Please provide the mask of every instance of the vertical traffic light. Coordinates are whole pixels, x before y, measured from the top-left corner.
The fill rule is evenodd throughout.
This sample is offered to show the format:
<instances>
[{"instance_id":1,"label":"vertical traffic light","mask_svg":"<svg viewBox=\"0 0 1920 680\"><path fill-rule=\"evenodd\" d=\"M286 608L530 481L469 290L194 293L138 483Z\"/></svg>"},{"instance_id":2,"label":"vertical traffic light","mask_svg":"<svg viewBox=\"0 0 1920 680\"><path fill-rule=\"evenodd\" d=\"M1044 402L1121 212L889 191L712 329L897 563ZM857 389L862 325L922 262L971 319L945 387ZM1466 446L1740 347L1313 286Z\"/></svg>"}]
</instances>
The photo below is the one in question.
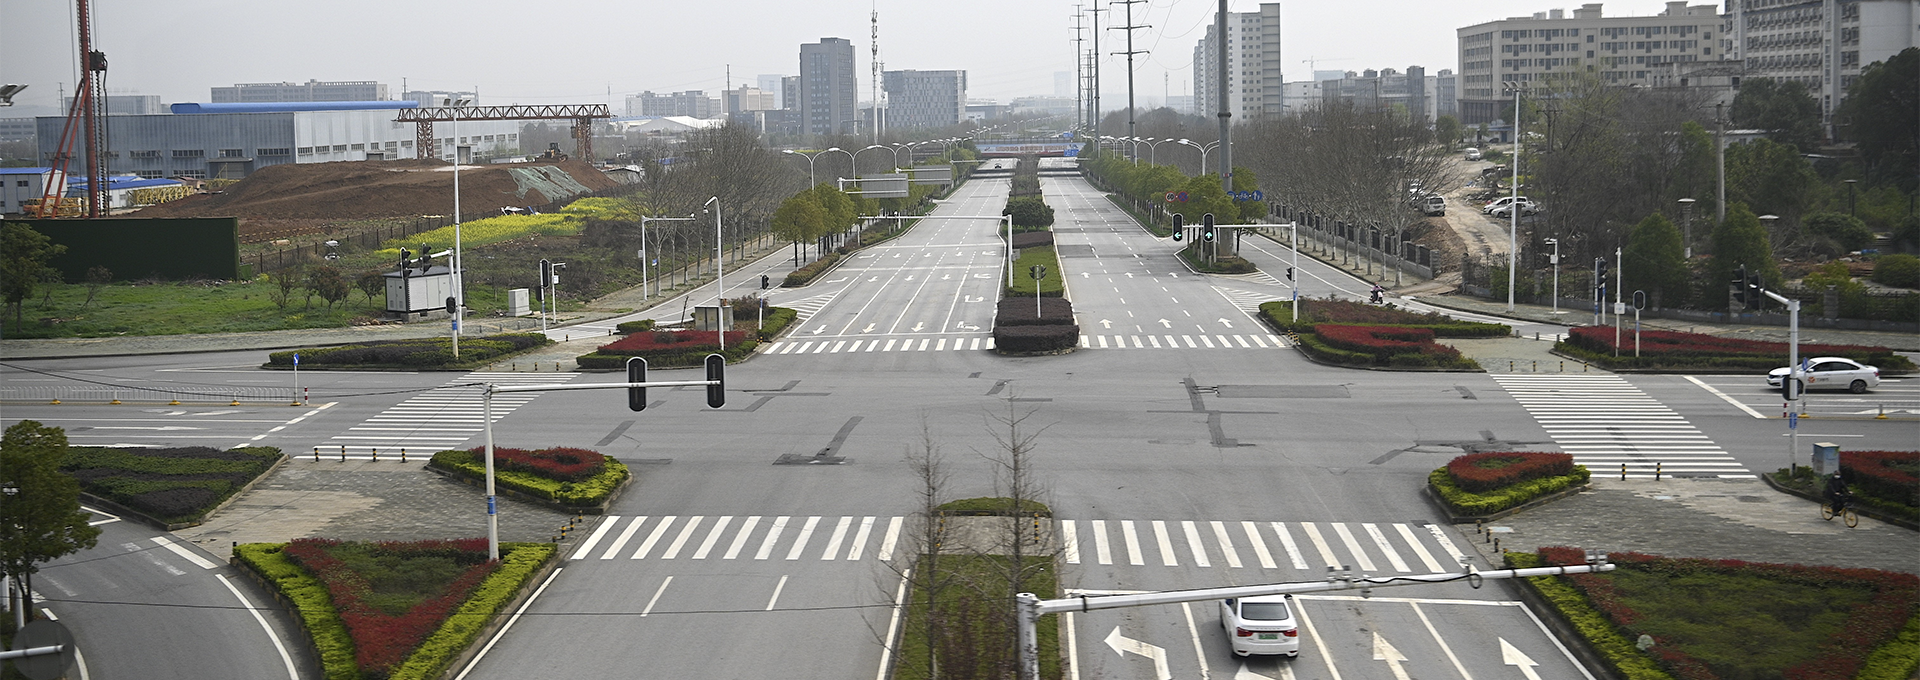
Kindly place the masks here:
<instances>
[{"instance_id":1,"label":"vertical traffic light","mask_svg":"<svg viewBox=\"0 0 1920 680\"><path fill-rule=\"evenodd\" d=\"M1748 275L1746 283L1746 299L1749 309L1756 310L1761 310L1764 296L1762 276L1756 272Z\"/></svg>"},{"instance_id":2,"label":"vertical traffic light","mask_svg":"<svg viewBox=\"0 0 1920 680\"><path fill-rule=\"evenodd\" d=\"M626 364L627 374L627 383L644 383L647 379L647 363L645 359L640 357L630 357ZM641 387L628 387L629 409L636 412L644 410L646 406L645 393L647 388Z\"/></svg>"},{"instance_id":3,"label":"vertical traffic light","mask_svg":"<svg viewBox=\"0 0 1920 680\"><path fill-rule=\"evenodd\" d=\"M1213 213L1205 213L1202 218L1202 231L1201 235L1204 242L1210 243L1215 241L1215 225Z\"/></svg>"},{"instance_id":4,"label":"vertical traffic light","mask_svg":"<svg viewBox=\"0 0 1920 680\"><path fill-rule=\"evenodd\" d=\"M1748 276L1745 265L1741 265L1736 268L1733 280L1729 283L1733 288L1732 296L1735 309L1744 308L1750 306L1746 288Z\"/></svg>"},{"instance_id":5,"label":"vertical traffic light","mask_svg":"<svg viewBox=\"0 0 1920 680\"><path fill-rule=\"evenodd\" d=\"M717 353L707 355L705 362L706 380L712 381L716 383L706 387L708 405L712 408L721 408L725 404L724 383L724 370L726 363L725 357Z\"/></svg>"},{"instance_id":6,"label":"vertical traffic light","mask_svg":"<svg viewBox=\"0 0 1920 680\"><path fill-rule=\"evenodd\" d=\"M1172 239L1177 242L1184 240L1184 216L1180 213L1174 213L1172 216Z\"/></svg>"},{"instance_id":7,"label":"vertical traffic light","mask_svg":"<svg viewBox=\"0 0 1920 680\"><path fill-rule=\"evenodd\" d=\"M1608 278L1610 271L1610 264L1607 259L1603 258L1596 259L1596 287L1603 289L1608 288Z\"/></svg>"}]
</instances>

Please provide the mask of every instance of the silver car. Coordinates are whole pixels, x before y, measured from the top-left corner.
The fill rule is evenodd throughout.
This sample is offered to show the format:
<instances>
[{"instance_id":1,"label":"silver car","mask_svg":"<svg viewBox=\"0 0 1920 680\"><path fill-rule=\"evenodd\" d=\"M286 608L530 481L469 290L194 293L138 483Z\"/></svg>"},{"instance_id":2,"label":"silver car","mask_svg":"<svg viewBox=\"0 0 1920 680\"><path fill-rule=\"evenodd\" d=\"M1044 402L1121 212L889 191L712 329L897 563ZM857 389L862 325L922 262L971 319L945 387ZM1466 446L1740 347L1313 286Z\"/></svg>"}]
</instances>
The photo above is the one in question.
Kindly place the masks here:
<instances>
[{"instance_id":1,"label":"silver car","mask_svg":"<svg viewBox=\"0 0 1920 680\"><path fill-rule=\"evenodd\" d=\"M1227 599L1220 601L1221 623L1233 652L1238 656L1259 655L1284 655L1297 658L1300 643L1299 631L1292 609L1294 604L1292 595L1270 595Z\"/></svg>"},{"instance_id":2,"label":"silver car","mask_svg":"<svg viewBox=\"0 0 1920 680\"><path fill-rule=\"evenodd\" d=\"M1876 366L1862 364L1846 358L1836 357L1817 357L1806 360L1807 369L1802 373L1802 386L1804 390L1829 389L1844 389L1856 394L1862 393L1880 384L1879 370ZM1781 388L1792 367L1780 367L1769 372L1767 380L1770 387Z\"/></svg>"}]
</instances>

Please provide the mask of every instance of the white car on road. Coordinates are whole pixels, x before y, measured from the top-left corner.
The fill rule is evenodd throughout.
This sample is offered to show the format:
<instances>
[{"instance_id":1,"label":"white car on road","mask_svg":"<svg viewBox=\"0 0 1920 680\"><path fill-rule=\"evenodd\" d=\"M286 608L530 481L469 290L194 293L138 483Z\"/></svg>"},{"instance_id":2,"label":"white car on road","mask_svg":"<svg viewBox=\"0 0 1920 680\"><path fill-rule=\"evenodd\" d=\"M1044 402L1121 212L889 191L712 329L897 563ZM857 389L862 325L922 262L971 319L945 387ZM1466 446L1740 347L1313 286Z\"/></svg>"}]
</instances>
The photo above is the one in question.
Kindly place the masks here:
<instances>
[{"instance_id":1,"label":"white car on road","mask_svg":"<svg viewBox=\"0 0 1920 680\"><path fill-rule=\"evenodd\" d=\"M1299 652L1299 630L1293 613L1294 601L1292 595L1270 595L1264 596L1224 599L1220 601L1221 623L1233 652L1240 657L1255 654L1297 656Z\"/></svg>"},{"instance_id":2,"label":"white car on road","mask_svg":"<svg viewBox=\"0 0 1920 680\"><path fill-rule=\"evenodd\" d=\"M1862 364L1842 357L1818 357L1806 360L1807 368L1802 374L1801 380L1804 390L1829 389L1844 389L1857 394L1877 386L1881 382L1878 367ZM1766 378L1770 387L1781 388L1792 367L1782 367L1771 370Z\"/></svg>"}]
</instances>

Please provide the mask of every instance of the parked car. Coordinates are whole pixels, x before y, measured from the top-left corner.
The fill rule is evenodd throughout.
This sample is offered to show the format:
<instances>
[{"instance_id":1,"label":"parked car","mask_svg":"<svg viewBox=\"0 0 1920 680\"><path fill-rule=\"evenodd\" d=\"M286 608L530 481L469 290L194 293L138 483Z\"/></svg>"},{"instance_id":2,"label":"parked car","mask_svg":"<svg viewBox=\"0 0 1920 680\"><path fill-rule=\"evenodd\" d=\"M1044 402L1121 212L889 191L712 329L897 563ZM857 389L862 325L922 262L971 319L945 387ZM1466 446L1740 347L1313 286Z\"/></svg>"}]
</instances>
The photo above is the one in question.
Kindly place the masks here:
<instances>
[{"instance_id":1,"label":"parked car","mask_svg":"<svg viewBox=\"0 0 1920 680\"><path fill-rule=\"evenodd\" d=\"M1522 202L1521 207L1522 215L1525 216L1537 214L1543 210L1539 203ZM1512 208L1508 206L1502 206L1487 213L1494 218L1506 219L1512 217Z\"/></svg>"},{"instance_id":2,"label":"parked car","mask_svg":"<svg viewBox=\"0 0 1920 680\"><path fill-rule=\"evenodd\" d=\"M1414 206L1427 216L1440 216L1445 214L1446 203L1444 198L1437 194L1428 194L1413 201Z\"/></svg>"},{"instance_id":3,"label":"parked car","mask_svg":"<svg viewBox=\"0 0 1920 680\"><path fill-rule=\"evenodd\" d=\"M1807 368L1801 375L1803 390L1830 389L1845 389L1857 395L1877 386L1881 382L1878 367L1862 364L1842 357L1819 357L1806 360ZM1783 384L1790 372L1791 367L1781 367L1768 372L1767 381L1770 387L1783 388Z\"/></svg>"},{"instance_id":4,"label":"parked car","mask_svg":"<svg viewBox=\"0 0 1920 680\"><path fill-rule=\"evenodd\" d=\"M1482 152L1477 148L1469 147L1464 150L1465 160L1472 161L1477 161L1482 160L1483 156Z\"/></svg>"},{"instance_id":5,"label":"parked car","mask_svg":"<svg viewBox=\"0 0 1920 680\"><path fill-rule=\"evenodd\" d=\"M1220 603L1221 623L1233 652L1240 657L1253 654L1297 656L1299 652L1299 631L1292 609L1294 605L1292 594L1224 599Z\"/></svg>"},{"instance_id":6,"label":"parked car","mask_svg":"<svg viewBox=\"0 0 1920 680\"><path fill-rule=\"evenodd\" d=\"M1511 196L1503 196L1483 205L1482 212L1497 217L1507 217L1511 213L1503 209L1516 202L1522 206L1522 214L1533 214L1539 211L1539 205L1524 196L1515 197Z\"/></svg>"}]
</instances>

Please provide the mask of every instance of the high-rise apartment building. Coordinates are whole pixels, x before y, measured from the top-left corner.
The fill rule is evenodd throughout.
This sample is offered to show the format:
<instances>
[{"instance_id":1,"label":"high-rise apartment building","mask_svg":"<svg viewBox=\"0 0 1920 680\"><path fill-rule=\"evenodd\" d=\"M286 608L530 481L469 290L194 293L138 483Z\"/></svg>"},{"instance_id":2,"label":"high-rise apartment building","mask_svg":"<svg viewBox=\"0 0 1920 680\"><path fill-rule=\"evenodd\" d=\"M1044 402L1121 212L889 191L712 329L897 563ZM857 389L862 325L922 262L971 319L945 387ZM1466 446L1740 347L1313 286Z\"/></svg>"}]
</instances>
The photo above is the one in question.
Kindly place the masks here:
<instances>
[{"instance_id":1,"label":"high-rise apartment building","mask_svg":"<svg viewBox=\"0 0 1920 680\"><path fill-rule=\"evenodd\" d=\"M1279 3L1261 3L1255 12L1229 13L1227 18L1228 78L1227 86L1229 111L1237 121L1265 115L1280 115L1284 110L1284 90L1282 72ZM1194 49L1195 103L1201 112L1217 112L1219 97L1219 40L1217 24L1210 24L1206 35Z\"/></svg>"},{"instance_id":2,"label":"high-rise apartment building","mask_svg":"<svg viewBox=\"0 0 1920 680\"><path fill-rule=\"evenodd\" d=\"M324 81L311 80L303 84L287 82L277 83L245 83L227 87L211 87L211 102L216 103L347 101L383 101L389 99L388 86L374 81Z\"/></svg>"},{"instance_id":3,"label":"high-rise apartment building","mask_svg":"<svg viewBox=\"0 0 1920 680\"><path fill-rule=\"evenodd\" d=\"M853 45L848 40L840 38L823 38L817 43L802 44L799 57L798 89L795 99L801 113L803 131L809 134L856 134L861 112L857 109L858 94Z\"/></svg>"},{"instance_id":4,"label":"high-rise apartment building","mask_svg":"<svg viewBox=\"0 0 1920 680\"><path fill-rule=\"evenodd\" d=\"M902 70L898 71L882 71L882 84L887 97L885 120L890 128L931 128L957 125L965 118L966 100L966 72L962 70L941 70L933 71Z\"/></svg>"},{"instance_id":5,"label":"high-rise apartment building","mask_svg":"<svg viewBox=\"0 0 1920 680\"><path fill-rule=\"evenodd\" d=\"M1676 62L1714 61L1726 58L1721 19L1714 5L1689 5L1683 0L1667 2L1663 11L1653 16L1603 17L1601 3L1586 3L1569 16L1559 9L1457 29L1460 76L1458 98L1462 123L1472 125L1511 118L1512 97L1501 84L1515 82L1523 91L1550 89L1556 81L1570 78L1577 73L1593 73L1604 83L1625 86L1651 86L1656 76Z\"/></svg>"},{"instance_id":6,"label":"high-rise apartment building","mask_svg":"<svg viewBox=\"0 0 1920 680\"><path fill-rule=\"evenodd\" d=\"M1727 0L1726 31L1722 38L1723 52L1743 62L1745 77L1803 83L1818 101L1827 123L1864 67L1920 44L1920 0Z\"/></svg>"},{"instance_id":7,"label":"high-rise apartment building","mask_svg":"<svg viewBox=\"0 0 1920 680\"><path fill-rule=\"evenodd\" d=\"M684 116L703 119L717 118L721 113L717 99L706 95L704 91L695 90L664 94L658 94L648 91L626 97L627 116Z\"/></svg>"},{"instance_id":8,"label":"high-rise apartment building","mask_svg":"<svg viewBox=\"0 0 1920 680\"><path fill-rule=\"evenodd\" d=\"M788 78L780 74L761 74L756 77L756 84L759 89L772 95L776 104L775 108L784 108L785 96L783 82Z\"/></svg>"},{"instance_id":9,"label":"high-rise apartment building","mask_svg":"<svg viewBox=\"0 0 1920 680\"><path fill-rule=\"evenodd\" d=\"M1424 67L1410 65L1404 74L1390 68L1377 71L1371 68L1359 73L1347 72L1343 78L1317 82L1323 101L1350 101L1362 110L1391 110L1400 111L1423 123L1430 123L1436 114L1432 91L1434 78L1425 75Z\"/></svg>"},{"instance_id":10,"label":"high-rise apartment building","mask_svg":"<svg viewBox=\"0 0 1920 680\"><path fill-rule=\"evenodd\" d=\"M775 94L759 88L743 86L737 89L724 91L723 97L725 111L729 114L754 111L776 110L780 108L778 99Z\"/></svg>"}]
</instances>

